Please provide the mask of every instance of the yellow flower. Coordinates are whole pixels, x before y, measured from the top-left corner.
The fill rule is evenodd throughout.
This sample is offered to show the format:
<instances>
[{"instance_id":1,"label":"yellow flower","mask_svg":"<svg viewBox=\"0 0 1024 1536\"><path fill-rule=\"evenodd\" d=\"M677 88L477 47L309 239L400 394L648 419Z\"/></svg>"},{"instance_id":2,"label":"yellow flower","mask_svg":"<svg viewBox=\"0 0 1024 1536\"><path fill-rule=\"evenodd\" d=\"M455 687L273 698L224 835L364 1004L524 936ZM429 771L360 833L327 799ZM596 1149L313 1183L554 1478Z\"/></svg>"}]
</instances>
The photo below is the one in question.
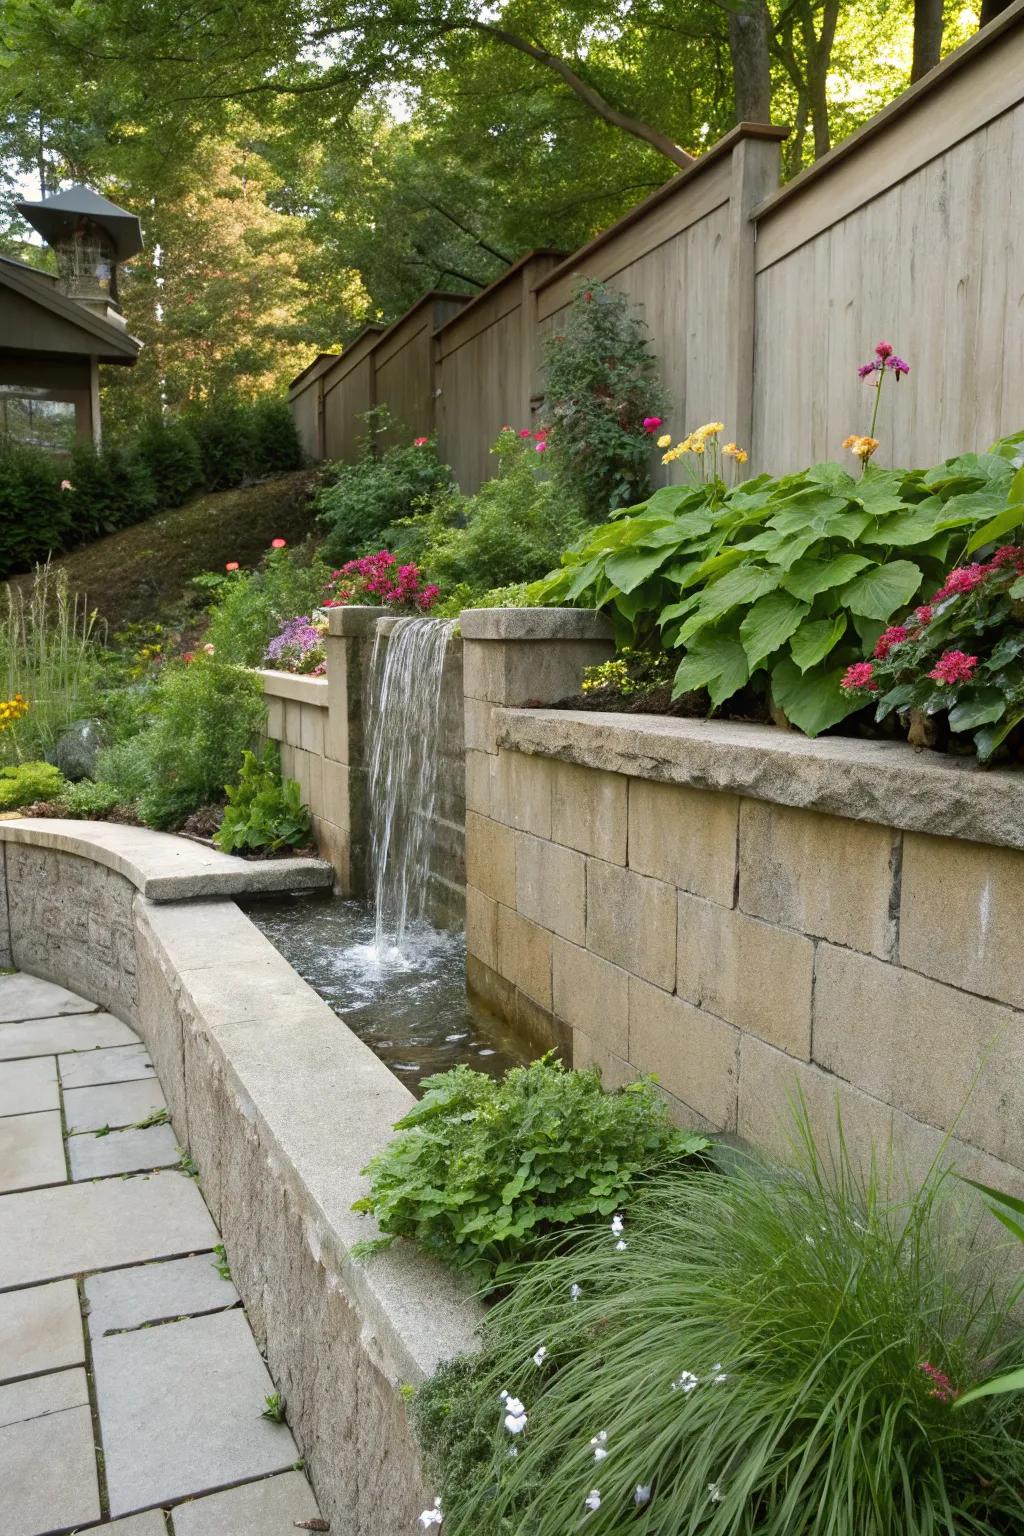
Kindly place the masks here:
<instances>
[{"instance_id":1,"label":"yellow flower","mask_svg":"<svg viewBox=\"0 0 1024 1536\"><path fill-rule=\"evenodd\" d=\"M710 422L699 428L691 435L694 439L703 442L709 437L715 436L720 432L724 430L724 423L720 422Z\"/></svg>"},{"instance_id":2,"label":"yellow flower","mask_svg":"<svg viewBox=\"0 0 1024 1536\"><path fill-rule=\"evenodd\" d=\"M849 449L862 463L866 463L877 449L880 441L869 436L850 435L843 442L842 446Z\"/></svg>"},{"instance_id":3,"label":"yellow flower","mask_svg":"<svg viewBox=\"0 0 1024 1536\"><path fill-rule=\"evenodd\" d=\"M740 464L746 463L748 459L748 454L743 450L739 449L734 442L730 442L723 445L722 450L723 455L733 458Z\"/></svg>"},{"instance_id":4,"label":"yellow flower","mask_svg":"<svg viewBox=\"0 0 1024 1536\"><path fill-rule=\"evenodd\" d=\"M660 448L665 449L669 447L672 441L671 434L665 433L657 439L657 446Z\"/></svg>"}]
</instances>

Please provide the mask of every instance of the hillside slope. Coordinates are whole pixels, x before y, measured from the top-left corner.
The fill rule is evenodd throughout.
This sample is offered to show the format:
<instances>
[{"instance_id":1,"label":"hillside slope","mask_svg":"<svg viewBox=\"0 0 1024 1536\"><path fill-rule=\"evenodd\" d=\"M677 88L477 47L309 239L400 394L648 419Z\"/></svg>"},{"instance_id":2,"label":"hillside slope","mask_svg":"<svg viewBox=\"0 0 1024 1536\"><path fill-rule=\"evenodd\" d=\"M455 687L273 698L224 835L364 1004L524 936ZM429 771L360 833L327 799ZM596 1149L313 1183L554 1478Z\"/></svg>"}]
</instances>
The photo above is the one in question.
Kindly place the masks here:
<instances>
[{"instance_id":1,"label":"hillside slope","mask_svg":"<svg viewBox=\"0 0 1024 1536\"><path fill-rule=\"evenodd\" d=\"M206 570L222 570L227 562L237 560L243 568L258 562L273 538L282 537L291 545L303 542L315 529L311 495L316 479L315 472L307 470L224 491L202 495L179 508L160 513L146 521L90 543L55 559L53 565L67 571L72 590L83 593L112 628L149 620L171 618L190 597L190 578ZM25 587L32 576L13 577L13 585Z\"/></svg>"}]
</instances>

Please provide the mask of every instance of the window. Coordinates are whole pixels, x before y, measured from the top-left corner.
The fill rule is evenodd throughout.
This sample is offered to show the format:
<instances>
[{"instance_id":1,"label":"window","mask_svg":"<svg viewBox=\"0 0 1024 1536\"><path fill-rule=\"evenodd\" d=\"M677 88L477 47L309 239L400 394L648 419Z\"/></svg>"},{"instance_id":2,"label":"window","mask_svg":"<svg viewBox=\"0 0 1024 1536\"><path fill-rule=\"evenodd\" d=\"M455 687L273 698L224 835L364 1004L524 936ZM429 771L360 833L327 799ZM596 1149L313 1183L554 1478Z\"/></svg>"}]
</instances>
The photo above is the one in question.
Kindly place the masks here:
<instances>
[{"instance_id":1,"label":"window","mask_svg":"<svg viewBox=\"0 0 1024 1536\"><path fill-rule=\"evenodd\" d=\"M57 452L68 452L77 440L77 410L74 401L48 398L48 391L13 385L0 385L0 436L6 436L17 442Z\"/></svg>"}]
</instances>

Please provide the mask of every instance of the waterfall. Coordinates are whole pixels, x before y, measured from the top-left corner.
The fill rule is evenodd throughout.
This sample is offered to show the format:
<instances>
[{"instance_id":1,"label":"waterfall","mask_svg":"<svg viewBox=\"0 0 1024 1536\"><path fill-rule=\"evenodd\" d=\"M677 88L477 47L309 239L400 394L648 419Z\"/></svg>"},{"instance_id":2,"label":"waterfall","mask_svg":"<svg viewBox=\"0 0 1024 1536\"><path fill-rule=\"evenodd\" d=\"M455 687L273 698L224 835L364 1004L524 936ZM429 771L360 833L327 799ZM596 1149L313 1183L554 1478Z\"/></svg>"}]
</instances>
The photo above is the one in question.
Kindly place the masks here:
<instances>
[{"instance_id":1,"label":"waterfall","mask_svg":"<svg viewBox=\"0 0 1024 1536\"><path fill-rule=\"evenodd\" d=\"M457 621L418 617L378 621L368 672L365 711L367 788L370 840L370 870L376 906L376 948L379 956L402 948L408 926L424 919L427 913L434 821L437 809L443 758L441 691L446 651Z\"/></svg>"}]
</instances>

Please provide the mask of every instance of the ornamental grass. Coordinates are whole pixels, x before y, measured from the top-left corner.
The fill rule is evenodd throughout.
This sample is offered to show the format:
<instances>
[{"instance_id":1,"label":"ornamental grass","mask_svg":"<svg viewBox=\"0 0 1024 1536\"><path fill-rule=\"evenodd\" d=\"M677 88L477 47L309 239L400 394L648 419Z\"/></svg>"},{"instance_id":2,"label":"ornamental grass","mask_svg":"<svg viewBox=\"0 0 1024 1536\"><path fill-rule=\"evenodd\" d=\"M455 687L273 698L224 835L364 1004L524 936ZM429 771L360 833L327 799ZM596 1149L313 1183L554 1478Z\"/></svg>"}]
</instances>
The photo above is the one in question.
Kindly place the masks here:
<instances>
[{"instance_id":1,"label":"ornamental grass","mask_svg":"<svg viewBox=\"0 0 1024 1536\"><path fill-rule=\"evenodd\" d=\"M987 1536L1024 1530L1024 1394L987 1398L953 1409L959 1394L1008 1361L1020 1363L1020 1338L1008 1325L1010 1297L966 1240L955 1181L935 1170L912 1198L890 1200L878 1168L861 1178L842 1145L834 1158L817 1152L805 1128L799 1166L781 1170L746 1158L726 1169L661 1176L639 1191L622 1221L594 1229L576 1249L527 1267L484 1324L482 1353L443 1367L418 1395L417 1423L449 1536L557 1536L629 1532L633 1536Z\"/></svg>"}]
</instances>

